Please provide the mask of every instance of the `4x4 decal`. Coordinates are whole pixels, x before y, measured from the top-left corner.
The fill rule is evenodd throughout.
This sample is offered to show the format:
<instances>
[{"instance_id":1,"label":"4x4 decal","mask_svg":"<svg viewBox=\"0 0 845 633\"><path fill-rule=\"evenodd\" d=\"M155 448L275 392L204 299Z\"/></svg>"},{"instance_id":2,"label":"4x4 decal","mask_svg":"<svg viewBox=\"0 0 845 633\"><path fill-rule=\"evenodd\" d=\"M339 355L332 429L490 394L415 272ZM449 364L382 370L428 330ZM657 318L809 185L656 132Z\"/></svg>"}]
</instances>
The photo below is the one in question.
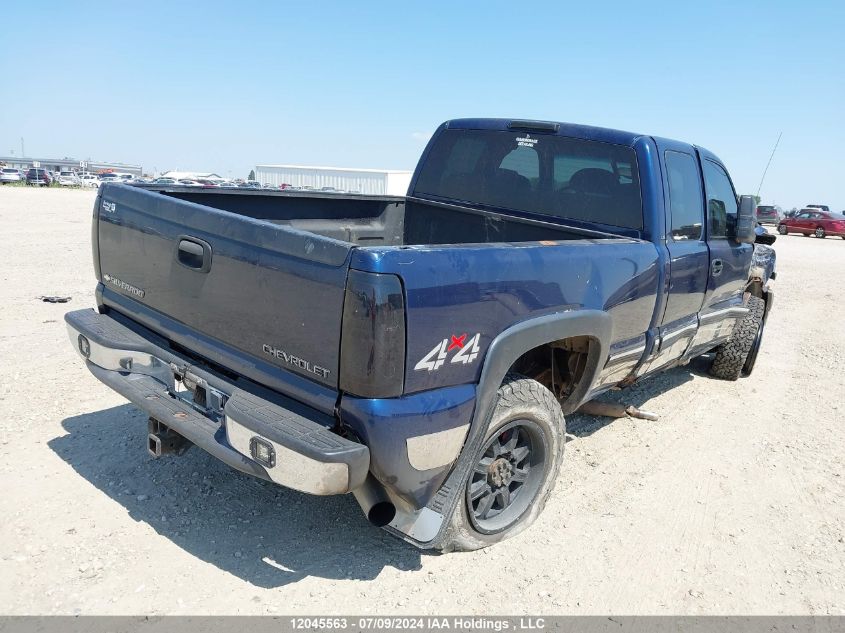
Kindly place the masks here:
<instances>
[{"instance_id":1,"label":"4x4 decal","mask_svg":"<svg viewBox=\"0 0 845 633\"><path fill-rule=\"evenodd\" d=\"M457 353L453 355L450 362L455 363L468 364L474 361L480 350L479 345L480 333L476 334L467 341L467 333L459 335L453 335L437 344L429 353L416 364L414 368L417 371L425 370L434 371L438 369L445 363L450 352L457 349Z\"/></svg>"}]
</instances>

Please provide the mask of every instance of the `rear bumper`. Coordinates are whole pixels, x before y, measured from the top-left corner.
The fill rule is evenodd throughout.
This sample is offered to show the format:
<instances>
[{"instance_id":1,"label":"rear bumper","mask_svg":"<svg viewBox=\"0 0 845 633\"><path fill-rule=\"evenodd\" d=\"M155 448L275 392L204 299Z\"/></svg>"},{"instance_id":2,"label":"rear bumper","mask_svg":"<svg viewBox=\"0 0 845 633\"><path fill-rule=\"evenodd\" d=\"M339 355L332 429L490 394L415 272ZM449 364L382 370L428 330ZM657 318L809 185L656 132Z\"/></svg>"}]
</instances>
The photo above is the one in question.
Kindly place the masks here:
<instances>
[{"instance_id":1,"label":"rear bumper","mask_svg":"<svg viewBox=\"0 0 845 633\"><path fill-rule=\"evenodd\" d=\"M212 455L236 469L290 488L317 495L344 494L362 485L369 469L370 455L366 446L341 437L329 430L334 421L324 414L246 381L234 381L190 364L190 360L175 353L154 336L144 336L108 316L89 309L67 313L65 318L71 343L97 378L153 417Z\"/></svg>"}]
</instances>

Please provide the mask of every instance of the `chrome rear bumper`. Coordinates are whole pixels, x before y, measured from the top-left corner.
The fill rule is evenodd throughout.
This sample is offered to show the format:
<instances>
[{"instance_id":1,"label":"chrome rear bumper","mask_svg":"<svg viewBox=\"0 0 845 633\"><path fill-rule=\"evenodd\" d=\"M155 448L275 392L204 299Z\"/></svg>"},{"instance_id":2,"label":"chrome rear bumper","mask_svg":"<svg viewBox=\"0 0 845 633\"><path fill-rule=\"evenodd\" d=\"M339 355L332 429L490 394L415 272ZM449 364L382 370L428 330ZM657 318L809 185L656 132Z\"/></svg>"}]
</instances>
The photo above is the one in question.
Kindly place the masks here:
<instances>
[{"instance_id":1,"label":"chrome rear bumper","mask_svg":"<svg viewBox=\"0 0 845 633\"><path fill-rule=\"evenodd\" d=\"M107 315L89 309L67 313L65 318L71 343L96 377L163 424L236 469L290 488L317 495L344 494L362 485L369 469L369 451L367 447L339 436L331 431L333 421L323 414L256 386L237 384L199 367L165 347L151 335L145 338L141 327L137 332Z\"/></svg>"}]
</instances>

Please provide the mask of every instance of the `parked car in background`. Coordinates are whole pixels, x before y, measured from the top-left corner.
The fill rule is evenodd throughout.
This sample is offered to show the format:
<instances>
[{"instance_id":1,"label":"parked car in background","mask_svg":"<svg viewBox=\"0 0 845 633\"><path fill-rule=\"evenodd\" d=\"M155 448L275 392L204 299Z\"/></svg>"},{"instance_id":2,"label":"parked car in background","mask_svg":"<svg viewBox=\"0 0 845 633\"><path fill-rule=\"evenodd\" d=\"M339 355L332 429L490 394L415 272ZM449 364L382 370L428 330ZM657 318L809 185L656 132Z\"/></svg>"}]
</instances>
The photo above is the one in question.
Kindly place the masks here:
<instances>
[{"instance_id":1,"label":"parked car in background","mask_svg":"<svg viewBox=\"0 0 845 633\"><path fill-rule=\"evenodd\" d=\"M79 177L81 186L86 187L92 187L96 188L99 186L100 182L99 178L95 174L87 173L83 173L78 175Z\"/></svg>"},{"instance_id":2,"label":"parked car in background","mask_svg":"<svg viewBox=\"0 0 845 633\"><path fill-rule=\"evenodd\" d=\"M758 205L756 212L757 221L761 224L772 224L777 225L781 219L782 215L781 211L778 207L771 205Z\"/></svg>"},{"instance_id":3,"label":"parked car in background","mask_svg":"<svg viewBox=\"0 0 845 633\"><path fill-rule=\"evenodd\" d=\"M22 180L21 173L18 169L14 168L3 168L0 171L0 183L4 184L9 183L19 182Z\"/></svg>"},{"instance_id":4,"label":"parked car in background","mask_svg":"<svg viewBox=\"0 0 845 633\"><path fill-rule=\"evenodd\" d=\"M152 181L153 184L164 185L172 185L177 184L176 179L167 177L159 177Z\"/></svg>"},{"instance_id":5,"label":"parked car in background","mask_svg":"<svg viewBox=\"0 0 845 633\"><path fill-rule=\"evenodd\" d=\"M57 183L61 186L81 186L81 180L74 172L70 171L63 171L59 173L57 179Z\"/></svg>"},{"instance_id":6,"label":"parked car in background","mask_svg":"<svg viewBox=\"0 0 845 633\"><path fill-rule=\"evenodd\" d=\"M26 178L26 184L33 186L48 186L52 183L52 179L48 171L42 168L31 168L27 171Z\"/></svg>"},{"instance_id":7,"label":"parked car in background","mask_svg":"<svg viewBox=\"0 0 845 633\"><path fill-rule=\"evenodd\" d=\"M119 175L112 173L104 173L99 175L100 182L101 184L113 182L117 183L118 182L123 182Z\"/></svg>"},{"instance_id":8,"label":"parked car in background","mask_svg":"<svg viewBox=\"0 0 845 633\"><path fill-rule=\"evenodd\" d=\"M805 207L811 209L817 209L824 212L829 212L830 210L829 206L825 205L815 204L809 204Z\"/></svg>"},{"instance_id":9,"label":"parked car in background","mask_svg":"<svg viewBox=\"0 0 845 633\"><path fill-rule=\"evenodd\" d=\"M845 239L845 215L841 214L821 211L814 207L802 209L795 217L782 220L778 225L778 231L782 236L791 233L800 233L806 236L812 234L819 238L823 238L829 235L834 236L839 236Z\"/></svg>"}]
</instances>

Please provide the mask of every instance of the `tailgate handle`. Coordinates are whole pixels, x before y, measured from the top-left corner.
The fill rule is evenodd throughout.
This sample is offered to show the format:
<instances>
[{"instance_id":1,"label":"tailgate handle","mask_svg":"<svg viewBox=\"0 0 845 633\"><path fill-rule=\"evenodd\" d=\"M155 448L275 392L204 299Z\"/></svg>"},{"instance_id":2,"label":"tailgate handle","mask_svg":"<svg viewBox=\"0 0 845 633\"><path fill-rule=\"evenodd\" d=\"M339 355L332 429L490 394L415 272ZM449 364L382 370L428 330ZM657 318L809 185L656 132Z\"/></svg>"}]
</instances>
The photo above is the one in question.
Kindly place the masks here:
<instances>
[{"instance_id":1,"label":"tailgate handle","mask_svg":"<svg viewBox=\"0 0 845 633\"><path fill-rule=\"evenodd\" d=\"M205 273L210 270L212 254L211 246L205 241L195 238L187 236L180 236L178 241L177 256L177 261L182 265L192 270Z\"/></svg>"}]
</instances>

